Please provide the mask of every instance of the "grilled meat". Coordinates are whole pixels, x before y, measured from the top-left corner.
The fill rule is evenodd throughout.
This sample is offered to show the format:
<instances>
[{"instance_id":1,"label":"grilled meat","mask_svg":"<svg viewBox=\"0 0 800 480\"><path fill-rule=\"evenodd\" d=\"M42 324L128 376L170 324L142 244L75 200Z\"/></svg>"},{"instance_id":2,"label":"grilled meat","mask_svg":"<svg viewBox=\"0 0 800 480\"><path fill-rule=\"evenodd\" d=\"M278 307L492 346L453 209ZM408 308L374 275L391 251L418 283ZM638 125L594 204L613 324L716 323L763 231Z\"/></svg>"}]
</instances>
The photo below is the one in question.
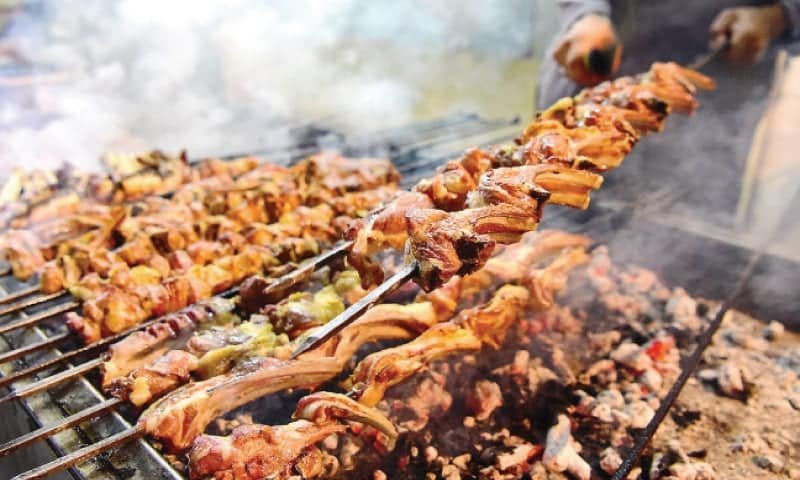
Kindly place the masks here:
<instances>
[{"instance_id":1,"label":"grilled meat","mask_svg":"<svg viewBox=\"0 0 800 480\"><path fill-rule=\"evenodd\" d=\"M320 425L303 420L298 420L288 425L273 427L261 425L246 425L236 428L230 436L201 435L195 442L189 456L191 464L190 478L195 479L209 478L224 479L254 480L267 478L276 479L287 479L298 475L302 478L310 478L321 473L320 469L309 469L309 465L304 465L304 460L318 451L315 444L332 434L343 432L348 427L337 423L327 423Z\"/></svg>"}]
</instances>

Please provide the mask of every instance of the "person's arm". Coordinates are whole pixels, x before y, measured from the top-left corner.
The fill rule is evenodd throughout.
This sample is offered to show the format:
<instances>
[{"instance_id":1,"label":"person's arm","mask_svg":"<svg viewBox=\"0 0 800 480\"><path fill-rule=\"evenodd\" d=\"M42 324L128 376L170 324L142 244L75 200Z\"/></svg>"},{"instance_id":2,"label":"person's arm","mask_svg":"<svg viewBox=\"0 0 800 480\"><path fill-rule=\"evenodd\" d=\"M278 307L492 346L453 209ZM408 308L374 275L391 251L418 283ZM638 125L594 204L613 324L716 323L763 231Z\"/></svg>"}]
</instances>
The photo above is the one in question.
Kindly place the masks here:
<instances>
[{"instance_id":1,"label":"person's arm","mask_svg":"<svg viewBox=\"0 0 800 480\"><path fill-rule=\"evenodd\" d=\"M780 3L784 11L787 23L787 34L794 39L800 39L800 0L781 0Z\"/></svg>"},{"instance_id":2,"label":"person's arm","mask_svg":"<svg viewBox=\"0 0 800 480\"><path fill-rule=\"evenodd\" d=\"M558 6L562 21L563 31L567 31L577 20L589 14L594 14L610 18L611 14L611 8L609 0L558 0Z\"/></svg>"}]
</instances>

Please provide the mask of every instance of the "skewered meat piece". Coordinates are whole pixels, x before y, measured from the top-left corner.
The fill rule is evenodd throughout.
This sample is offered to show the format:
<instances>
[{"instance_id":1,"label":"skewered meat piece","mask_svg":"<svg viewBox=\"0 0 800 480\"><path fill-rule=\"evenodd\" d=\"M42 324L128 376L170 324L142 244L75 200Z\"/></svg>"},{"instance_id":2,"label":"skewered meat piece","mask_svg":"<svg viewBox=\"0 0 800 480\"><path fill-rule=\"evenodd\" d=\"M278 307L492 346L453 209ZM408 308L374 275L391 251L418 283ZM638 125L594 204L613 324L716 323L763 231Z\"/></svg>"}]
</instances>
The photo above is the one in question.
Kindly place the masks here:
<instances>
[{"instance_id":1,"label":"skewered meat piece","mask_svg":"<svg viewBox=\"0 0 800 480\"><path fill-rule=\"evenodd\" d=\"M235 307L235 301L218 297L214 297L166 316L161 320L143 330L132 333L109 347L102 368L104 389L109 387L114 380L123 376L135 369L150 363L174 345L184 345L194 332L197 325L213 323L223 325L236 322L235 316L231 313Z\"/></svg>"},{"instance_id":2,"label":"skewered meat piece","mask_svg":"<svg viewBox=\"0 0 800 480\"><path fill-rule=\"evenodd\" d=\"M428 208L433 205L429 197L419 192L399 192L396 198L382 209L348 231L347 235L354 243L348 255L348 261L357 269L361 275L362 282L365 286L380 283L383 279L383 270L371 261L370 256L376 252L387 248L398 249L402 248L407 238L406 214L412 209L421 208Z\"/></svg>"},{"instance_id":3,"label":"skewered meat piece","mask_svg":"<svg viewBox=\"0 0 800 480\"><path fill-rule=\"evenodd\" d=\"M422 288L429 291L443 284L455 275L466 275L482 267L490 256L496 243L512 243L518 241L521 235L537 228L544 201L563 204L583 208L587 207L589 191L600 186L603 178L594 174L551 165L539 165L494 169L484 174L475 195L470 197L470 204L489 206L448 213L436 210L411 210L407 215L409 239L407 250L409 255L419 263L420 273L416 281Z\"/></svg>"},{"instance_id":4,"label":"skewered meat piece","mask_svg":"<svg viewBox=\"0 0 800 480\"><path fill-rule=\"evenodd\" d=\"M314 294L306 293L295 294L266 310L263 314L253 315L249 321L236 325L211 325L199 331L200 322L183 322L185 333L181 338L171 338L167 341L160 341L158 336L139 335L145 342L134 342L149 348L148 361L125 371L123 378L121 368L117 366L111 375L104 375L104 387L116 397L130 400L136 406L142 405L187 382L192 374L201 379L225 373L251 357L276 356L275 349L309 328L323 324L345 309L336 287L329 285ZM115 363L122 363L124 359L117 355ZM125 339L119 343L132 344Z\"/></svg>"},{"instance_id":5,"label":"skewered meat piece","mask_svg":"<svg viewBox=\"0 0 800 480\"><path fill-rule=\"evenodd\" d=\"M473 148L466 151L459 159L450 161L438 169L436 174L430 179L423 179L414 187L415 191L425 194L432 201L436 208L448 211L453 211L462 209L466 203L467 195L475 188L479 178L492 166L492 159L489 153L477 148Z\"/></svg>"},{"instance_id":6,"label":"skewered meat piece","mask_svg":"<svg viewBox=\"0 0 800 480\"><path fill-rule=\"evenodd\" d=\"M455 352L480 349L483 343L496 347L502 343L508 331L531 299L525 287L506 285L498 290L486 304L463 311L451 321L435 325L406 345L373 353L358 365L350 380L353 386L351 393L359 402L339 394L320 392L308 395L299 401L294 417L314 421L317 426L338 425L344 426L346 422L358 422L374 427L384 435L377 440L383 440L383 447L390 450L396 437L396 430L382 414L373 408L391 385L396 385L427 366L428 362ZM562 258L573 258L575 251L583 252L585 238L556 232L545 232L528 234L519 253L532 261L544 261L559 252L550 264L554 271L566 275L566 263L574 266L576 262L562 262ZM205 463L205 455L214 455L207 445L228 445L222 437L203 435L196 440L189 454L192 471L208 476L216 474L222 477L238 465L260 461L262 451L245 450L226 452L226 462ZM451 283L439 292L452 304L460 296L469 295ZM306 353L303 359L325 354L319 351ZM517 270L519 276L513 280L521 280L530 272ZM551 283L542 288L559 289L564 285ZM286 465L293 465L297 458L282 459ZM436 307L430 303L431 315L436 315ZM295 422L283 427L270 428L292 428ZM422 294L425 298L433 299L431 294ZM203 470L194 470L201 465Z\"/></svg>"},{"instance_id":7,"label":"skewered meat piece","mask_svg":"<svg viewBox=\"0 0 800 480\"><path fill-rule=\"evenodd\" d=\"M310 352L298 359L289 361L272 358L255 358L240 364L231 372L187 385L173 392L155 403L143 413L140 422L148 434L165 442L171 448L179 450L187 448L212 419L256 398L285 389L307 387L329 380L339 373L358 348L369 342L380 340L412 338L435 323L436 317L431 304L406 306L385 305L380 309L373 309L318 349Z\"/></svg>"},{"instance_id":8,"label":"skewered meat piece","mask_svg":"<svg viewBox=\"0 0 800 480\"><path fill-rule=\"evenodd\" d=\"M428 363L456 352L476 350L480 349L484 341L493 346L498 346L497 336L505 336L505 331L517 318L520 308L527 300L527 292L523 287L505 286L496 293L488 304L461 312L454 321L436 325L422 334L410 343L371 354L359 363L352 375L350 381L357 398L363 405L374 406L382 398L388 388L399 383L425 367Z\"/></svg>"},{"instance_id":9,"label":"skewered meat piece","mask_svg":"<svg viewBox=\"0 0 800 480\"><path fill-rule=\"evenodd\" d=\"M273 427L262 425L246 425L237 427L230 436L203 435L197 439L190 454L191 467L190 478L195 479L209 478L224 479L254 480L269 478L284 479L298 474L300 478L311 478L321 473L321 467L312 468L303 461L319 452L315 444L333 434L345 431L347 426L337 423L325 423L320 425L304 420L299 420L287 425Z\"/></svg>"},{"instance_id":10,"label":"skewered meat piece","mask_svg":"<svg viewBox=\"0 0 800 480\"><path fill-rule=\"evenodd\" d=\"M657 62L653 64L648 72L638 77L627 77L602 83L594 87L583 90L576 98L581 102L590 102L600 104L606 103L623 108L639 111L654 99L664 102L671 108L683 113L692 113L697 107L697 101L695 97L696 89L711 90L715 88L715 82L706 76L672 62L661 63Z\"/></svg>"},{"instance_id":11,"label":"skewered meat piece","mask_svg":"<svg viewBox=\"0 0 800 480\"><path fill-rule=\"evenodd\" d=\"M549 161L557 160L575 168L586 168L598 171L605 171L619 166L638 140L638 136L631 126L621 117L611 120L601 117L602 107L595 107L595 116L583 119L575 124L575 120L566 116L565 112L587 115L594 111L584 107L576 108L573 98L564 98L541 114L526 129L520 139L521 143L526 144L532 143L528 153L550 153ZM606 120L601 124L600 119Z\"/></svg>"},{"instance_id":12,"label":"skewered meat piece","mask_svg":"<svg viewBox=\"0 0 800 480\"><path fill-rule=\"evenodd\" d=\"M303 192L304 202L311 205L324 202L329 202L338 195L349 192L371 189L387 184L399 182L400 176L390 160L379 158L347 158L331 152L323 152L309 157L292 168L297 175L299 189Z\"/></svg>"},{"instance_id":13,"label":"skewered meat piece","mask_svg":"<svg viewBox=\"0 0 800 480\"><path fill-rule=\"evenodd\" d=\"M293 415L293 419L302 419L311 421L318 425L343 421L352 421L373 427L385 436L384 445L388 450L392 450L398 434L397 430L390 420L376 410L343 395L330 392L320 391L306 396L299 400Z\"/></svg>"}]
</instances>

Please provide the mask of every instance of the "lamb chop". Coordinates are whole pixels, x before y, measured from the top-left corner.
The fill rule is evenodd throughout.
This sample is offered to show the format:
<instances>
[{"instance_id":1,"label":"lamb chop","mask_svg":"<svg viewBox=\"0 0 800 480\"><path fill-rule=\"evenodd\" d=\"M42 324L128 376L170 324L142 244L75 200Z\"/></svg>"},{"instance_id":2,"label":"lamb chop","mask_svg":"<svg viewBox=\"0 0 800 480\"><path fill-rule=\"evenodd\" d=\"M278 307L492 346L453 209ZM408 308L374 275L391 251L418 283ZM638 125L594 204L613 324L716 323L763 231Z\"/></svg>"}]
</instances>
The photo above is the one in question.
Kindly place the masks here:
<instances>
[{"instance_id":1,"label":"lamb chop","mask_svg":"<svg viewBox=\"0 0 800 480\"><path fill-rule=\"evenodd\" d=\"M362 345L378 340L403 339L412 338L435 323L437 319L432 305L384 305L379 309L373 309L366 315L342 331L319 349L295 360L285 360L269 357L256 357L240 363L228 373L186 385L151 405L142 415L138 424L150 435L164 442L170 449L179 450L187 448L212 419L259 397L290 388L308 388L332 378L342 370L347 362ZM290 350L286 349L284 356L288 357Z\"/></svg>"}]
</instances>

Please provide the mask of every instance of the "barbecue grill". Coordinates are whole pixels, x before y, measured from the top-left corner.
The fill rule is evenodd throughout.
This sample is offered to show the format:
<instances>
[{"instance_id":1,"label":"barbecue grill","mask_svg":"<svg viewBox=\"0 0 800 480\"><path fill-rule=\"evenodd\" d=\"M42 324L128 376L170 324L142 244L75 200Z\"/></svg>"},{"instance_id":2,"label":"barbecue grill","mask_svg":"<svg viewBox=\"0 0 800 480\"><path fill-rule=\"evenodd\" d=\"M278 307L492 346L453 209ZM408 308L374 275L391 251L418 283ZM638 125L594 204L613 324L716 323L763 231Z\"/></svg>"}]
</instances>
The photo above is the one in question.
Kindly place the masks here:
<instances>
[{"instance_id":1,"label":"barbecue grill","mask_svg":"<svg viewBox=\"0 0 800 480\"><path fill-rule=\"evenodd\" d=\"M27 397L14 404L4 403L3 408L13 415L12 408L23 410L26 425L17 425L7 438L13 438L28 429L66 422L64 430L46 438L48 449L25 450L31 455L23 465L19 454L12 457L21 470L43 463L53 456L63 456L86 444L124 445L112 452L68 470L76 478L116 478L137 475L143 478L182 478L181 473L152 445L141 438L129 444L115 434L131 427L135 417L126 405L103 397L92 361L102 349L83 350L65 331L62 324L25 320L74 307L66 296L49 296L29 305L12 321L9 316L2 327L5 351L16 353L4 355L3 377L20 379L12 384L18 395L33 379L18 373L56 358L71 355L68 365L81 371L65 369L62 361L37 372L36 378L53 380L47 393ZM668 185L654 194L638 192L639 201L632 203L609 198L596 203L586 212L559 211L548 219L548 226L589 233L597 242L609 245L617 260L640 264L655 270L670 283L683 285L694 295L723 300L735 297L737 307L763 318L776 318L794 326L791 316L798 311L798 299L780 297L785 293L754 288L749 279L768 274L773 281L797 284L800 274L796 262L737 244L701 235L680 226L659 221L652 214L675 197L679 191ZM288 165L320 148L338 149L348 155L384 155L390 157L401 174L406 188L432 173L434 169L469 146L502 143L514 136L516 119L486 120L476 115L460 114L432 121L353 137L319 126L306 128L296 144L283 151L256 151L247 153L266 154L276 163ZM30 286L5 275L0 281L5 294L26 291ZM659 261L664 239L676 246L667 262ZM69 383L55 382L59 375L76 378ZM93 421L74 426L74 416ZM641 451L634 450L627 463L634 462ZM674 399L668 397L662 408L665 413ZM689 374L695 366L687 362L684 372ZM646 439L653 429L647 428L640 439ZM718 317L732 305L729 300Z\"/></svg>"},{"instance_id":2,"label":"barbecue grill","mask_svg":"<svg viewBox=\"0 0 800 480\"><path fill-rule=\"evenodd\" d=\"M599 242L608 244L621 260L656 268L669 282L684 285L694 294L710 298L725 298L740 280L746 264L753 254L751 250L664 225L637 214L635 209L601 201L584 213L560 212L552 217L549 225L571 231L585 231ZM460 114L429 122L383 131L368 137L372 142L347 137L324 128L308 128L296 144L283 151L268 151L271 160L287 164L317 149L320 141L353 155L384 154L390 156L404 177L404 186L408 187L469 145L500 142L509 139L515 120L485 120L475 115ZM133 416L128 408L104 397L99 388L97 376L90 372L67 384L57 385L45 393L2 405L4 415L15 420L6 424L3 442L44 425L54 425L73 415L85 416L90 411L95 412L94 419L48 437L44 443L2 459L3 472L22 471L131 427ZM69 469L74 478L119 478L135 474L143 478L183 478L147 440L140 439L113 452ZM54 322L8 332L3 335L3 352L52 341L52 346L15 359L7 358L3 366L3 375L7 377L28 367L82 349L63 329L63 324ZM782 292L755 291L746 286L736 306L764 318L777 318L791 323L798 306L795 299L777 298ZM798 284L800 275L797 263L772 255L766 255L754 275L767 274L789 284ZM58 365L13 383L17 391L34 379L50 377L96 357L102 348L76 356L66 365ZM674 238L680 249L667 265L653 263L660 246L649 238ZM17 316L21 320L54 309L70 301L65 295L27 308ZM29 286L7 275L0 279L4 294L22 291ZM728 261L707 261L702 263L706 269L697 272L697 257L711 256Z\"/></svg>"},{"instance_id":3,"label":"barbecue grill","mask_svg":"<svg viewBox=\"0 0 800 480\"><path fill-rule=\"evenodd\" d=\"M310 124L296 129L296 141L284 149L258 149L242 153L264 156L274 163L288 165L322 148L338 149L349 155L387 155L404 175L406 189L419 176L429 173L447 158L456 154L466 145L495 143L507 140L513 135L511 128L519 122L516 118L488 120L473 114L460 113L436 120L387 129L351 138L321 125ZM76 428L70 428L47 439L49 449L41 447L1 459L0 468L5 472L23 471L74 450L83 445L97 441L131 426L131 412L105 397L99 389L97 375L87 374L68 384L58 385L48 393L31 397L19 403L7 403L1 407L10 418L25 420L6 427L0 440L9 440L43 425L53 425L74 414L85 414L89 408L96 412L97 418ZM8 331L3 337L3 352L9 352L29 345L37 350L20 358L5 357L3 376L8 377L26 369L66 355L76 355L67 364L61 363L14 383L14 388L18 390L37 378L52 378L60 372L72 373L70 368L96 358L101 349L92 349L79 356L74 353L85 351L65 330L63 323L56 322ZM112 478L136 471L143 478L183 478L158 452L143 439L123 447L113 455L96 462L89 462L68 470L76 478ZM46 312L69 309L71 302L67 295L45 296L47 301L37 303L8 319L7 324L26 320ZM20 282L6 274L0 280L4 295L27 290L33 284ZM242 154L233 154L224 158L236 158Z\"/></svg>"}]
</instances>

